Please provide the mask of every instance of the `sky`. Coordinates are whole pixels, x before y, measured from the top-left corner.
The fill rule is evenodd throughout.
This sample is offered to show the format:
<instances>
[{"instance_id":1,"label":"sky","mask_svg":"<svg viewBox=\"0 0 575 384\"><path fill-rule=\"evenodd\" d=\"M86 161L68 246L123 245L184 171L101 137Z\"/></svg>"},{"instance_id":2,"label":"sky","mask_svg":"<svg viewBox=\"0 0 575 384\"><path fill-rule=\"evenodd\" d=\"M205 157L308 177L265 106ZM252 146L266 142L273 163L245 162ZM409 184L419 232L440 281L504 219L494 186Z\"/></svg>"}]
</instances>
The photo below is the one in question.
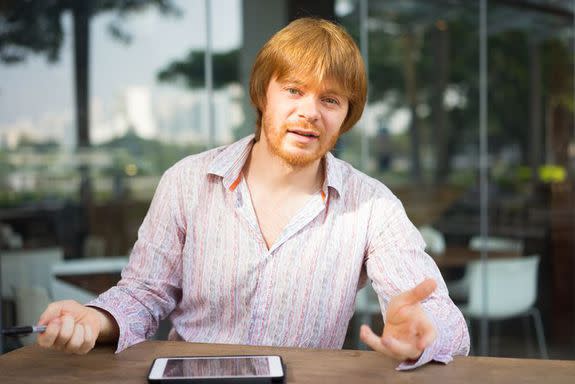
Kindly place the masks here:
<instances>
[{"instance_id":1,"label":"sky","mask_svg":"<svg viewBox=\"0 0 575 384\"><path fill-rule=\"evenodd\" d=\"M90 74L90 95L93 113L106 112L126 87L157 87L156 74L171 61L184 57L190 49L203 49L206 45L206 33L204 0L180 0L175 2L183 10L182 17L164 16L154 9L126 18L123 27L133 35L132 43L126 45L112 38L105 28L113 18L110 14L102 14L93 18L91 23ZM66 141L73 142L74 97L72 36L70 32L72 24L71 15L65 15L63 19L65 38L60 54L60 61L49 64L44 56L29 55L25 63L11 66L0 63L0 133L10 130L38 130L40 126L44 132L67 137ZM214 51L224 51L236 48L241 45L241 0L212 0L212 35Z\"/></svg>"}]
</instances>

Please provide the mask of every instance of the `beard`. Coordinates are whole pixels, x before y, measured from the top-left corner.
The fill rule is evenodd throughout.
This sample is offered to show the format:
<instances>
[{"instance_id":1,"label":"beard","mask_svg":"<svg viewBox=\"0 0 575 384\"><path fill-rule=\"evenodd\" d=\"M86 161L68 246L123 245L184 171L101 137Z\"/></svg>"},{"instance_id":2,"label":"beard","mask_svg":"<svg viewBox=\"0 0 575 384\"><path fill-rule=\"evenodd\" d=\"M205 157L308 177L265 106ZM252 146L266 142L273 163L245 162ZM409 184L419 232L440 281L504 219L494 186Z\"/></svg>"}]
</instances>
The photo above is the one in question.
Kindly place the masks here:
<instances>
[{"instance_id":1,"label":"beard","mask_svg":"<svg viewBox=\"0 0 575 384\"><path fill-rule=\"evenodd\" d=\"M262 123L262 129L266 137L267 146L271 153L281 159L287 164L293 167L305 167L320 159L335 146L339 137L339 133L329 136L313 124L305 121L295 123L291 122L283 123L279 129L273 126L271 120L268 116L264 116ZM297 142L292 145L300 150L292 150L283 145L287 141L286 138L288 131L297 128L304 129L307 131L312 131L318 135L318 142L306 144ZM305 149L306 146L314 146L316 150L310 151Z\"/></svg>"}]
</instances>

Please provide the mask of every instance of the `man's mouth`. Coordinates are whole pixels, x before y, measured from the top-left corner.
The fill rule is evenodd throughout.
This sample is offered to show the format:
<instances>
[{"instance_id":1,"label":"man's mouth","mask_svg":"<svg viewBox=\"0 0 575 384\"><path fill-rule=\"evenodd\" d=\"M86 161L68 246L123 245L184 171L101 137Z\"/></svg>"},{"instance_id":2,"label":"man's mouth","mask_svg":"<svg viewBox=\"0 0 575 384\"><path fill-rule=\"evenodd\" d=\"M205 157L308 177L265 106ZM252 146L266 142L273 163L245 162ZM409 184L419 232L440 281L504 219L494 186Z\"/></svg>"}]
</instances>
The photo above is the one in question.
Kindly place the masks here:
<instances>
[{"instance_id":1,"label":"man's mouth","mask_svg":"<svg viewBox=\"0 0 575 384\"><path fill-rule=\"evenodd\" d=\"M319 136L319 134L315 132L311 131L300 130L296 129L292 129L288 130L289 133L293 133L298 135L313 138L318 138Z\"/></svg>"}]
</instances>

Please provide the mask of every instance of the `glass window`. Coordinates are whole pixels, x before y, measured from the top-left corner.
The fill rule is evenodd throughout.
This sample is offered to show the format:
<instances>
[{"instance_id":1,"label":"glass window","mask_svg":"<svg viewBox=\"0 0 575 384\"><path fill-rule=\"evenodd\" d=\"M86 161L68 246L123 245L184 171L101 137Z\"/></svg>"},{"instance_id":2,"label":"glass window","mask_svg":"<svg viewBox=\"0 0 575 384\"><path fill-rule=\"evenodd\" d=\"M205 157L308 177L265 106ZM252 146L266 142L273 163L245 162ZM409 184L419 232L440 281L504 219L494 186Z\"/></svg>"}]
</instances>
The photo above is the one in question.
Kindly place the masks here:
<instances>
[{"instance_id":1,"label":"glass window","mask_svg":"<svg viewBox=\"0 0 575 384\"><path fill-rule=\"evenodd\" d=\"M420 230L428 245L428 252L439 266L454 301L468 310L474 337L474 353L507 356L546 357L544 338L552 351L564 351L566 333L571 334L575 286L560 282L573 281L573 252L574 192L572 177L575 157L574 114L573 10L569 2L530 1L513 4L506 2L488 2L486 23L487 41L485 152L480 145L482 130L481 109L480 2L406 1L336 1L336 10L342 23L363 47L366 53L369 75L369 101L359 125L341 140L340 156L384 183L401 199L410 218ZM524 274L533 278L516 282L508 277L507 284L522 284L523 289L510 290L508 297L498 290L507 291L498 279L502 273L533 268ZM513 319L519 310L512 303L520 303L531 333L526 335ZM501 324L481 322L483 317L495 318L500 307L507 310L498 314L510 319ZM482 296L482 289L496 289L493 297L485 302ZM481 180L480 164L485 164L487 179ZM471 289L475 278L481 279L480 289ZM486 229L481 229L482 211L485 215ZM490 261L476 268L482 256ZM500 328L501 340L497 345L496 332ZM362 16L362 5L368 8Z\"/></svg>"}]
</instances>

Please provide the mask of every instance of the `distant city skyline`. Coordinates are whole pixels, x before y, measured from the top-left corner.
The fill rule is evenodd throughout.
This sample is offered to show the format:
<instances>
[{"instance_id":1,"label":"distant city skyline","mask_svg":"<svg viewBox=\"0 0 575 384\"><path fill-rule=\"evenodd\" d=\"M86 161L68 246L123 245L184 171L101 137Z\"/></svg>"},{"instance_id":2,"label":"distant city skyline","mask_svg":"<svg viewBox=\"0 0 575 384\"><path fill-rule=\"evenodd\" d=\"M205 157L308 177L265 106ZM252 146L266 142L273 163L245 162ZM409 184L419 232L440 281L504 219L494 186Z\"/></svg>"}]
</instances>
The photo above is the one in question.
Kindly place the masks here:
<instances>
[{"instance_id":1,"label":"distant city skyline","mask_svg":"<svg viewBox=\"0 0 575 384\"><path fill-rule=\"evenodd\" d=\"M91 136L98 141L99 129L109 129L109 124L120 124L111 120L110 111L119 106L118 99L124 98L128 90L145 89L151 102L161 102L158 98L171 93L175 96L182 93L183 88L171 85L160 85L156 80L156 74L171 61L182 58L192 49L202 50L205 46L204 0L192 0L176 3L183 11L181 17L163 16L153 9L126 17L125 28L133 35L133 41L128 46L116 41L108 34L106 27L112 16L107 13L93 18L91 23L90 76ZM42 56L30 55L24 63L13 65L0 64L0 136L3 142L13 140L19 132L41 139L57 139L64 147L73 148L75 144L74 112L73 41L71 33L72 21L68 13L63 19L64 39L59 61L51 64ZM241 0L214 0L212 4L212 16L213 46L215 51L227 51L241 47Z\"/></svg>"}]
</instances>

